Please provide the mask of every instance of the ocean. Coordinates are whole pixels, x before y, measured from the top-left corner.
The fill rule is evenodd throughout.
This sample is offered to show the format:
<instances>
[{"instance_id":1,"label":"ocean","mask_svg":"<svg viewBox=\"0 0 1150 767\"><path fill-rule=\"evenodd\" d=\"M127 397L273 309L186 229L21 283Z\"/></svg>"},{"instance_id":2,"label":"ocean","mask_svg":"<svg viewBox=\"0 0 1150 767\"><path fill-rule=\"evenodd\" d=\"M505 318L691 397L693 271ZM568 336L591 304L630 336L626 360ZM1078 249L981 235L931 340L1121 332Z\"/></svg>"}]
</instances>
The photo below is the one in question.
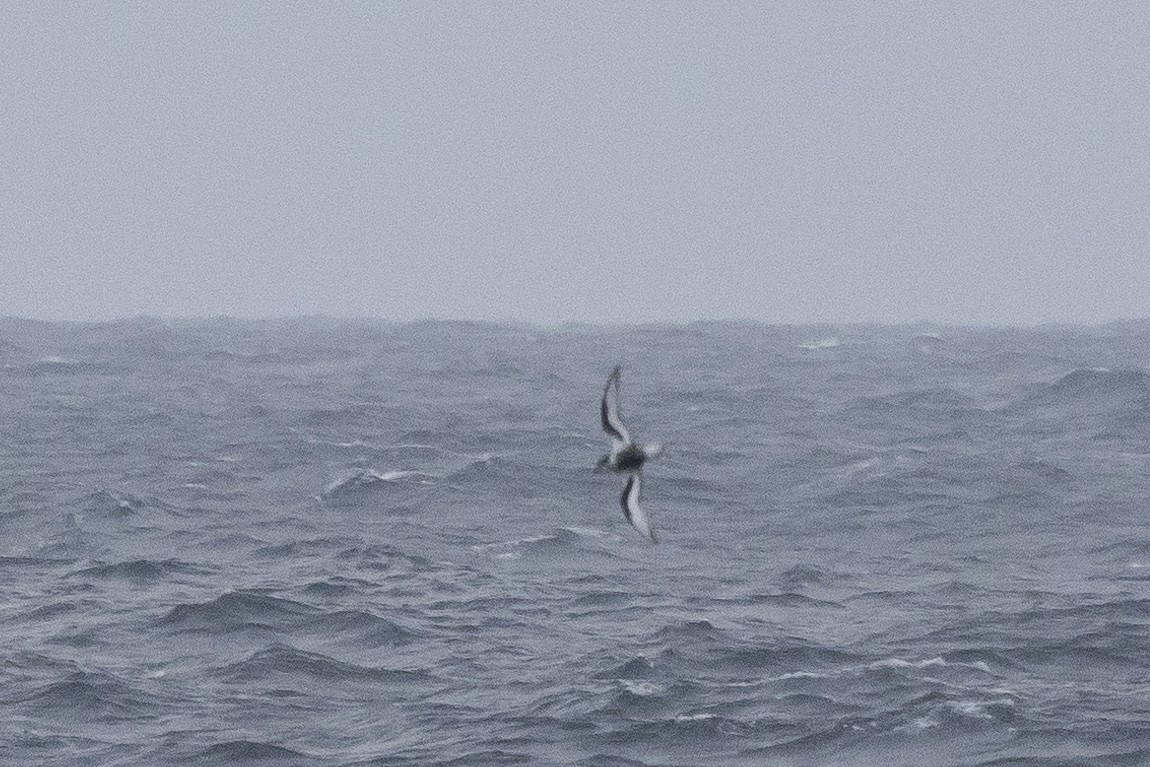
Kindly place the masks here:
<instances>
[{"instance_id":1,"label":"ocean","mask_svg":"<svg viewBox=\"0 0 1150 767\"><path fill-rule=\"evenodd\" d=\"M7 765L477 765L996 765L1150 765L1150 322L1022 328L717 323L615 327L350 320L129 320L75 325L0 318L0 763ZM643 469L642 503L661 539L655 546L627 525L618 502L625 478L592 471L610 443L599 425L599 397L612 366L622 364L622 413L639 441L661 441L666 452Z\"/></svg>"}]
</instances>

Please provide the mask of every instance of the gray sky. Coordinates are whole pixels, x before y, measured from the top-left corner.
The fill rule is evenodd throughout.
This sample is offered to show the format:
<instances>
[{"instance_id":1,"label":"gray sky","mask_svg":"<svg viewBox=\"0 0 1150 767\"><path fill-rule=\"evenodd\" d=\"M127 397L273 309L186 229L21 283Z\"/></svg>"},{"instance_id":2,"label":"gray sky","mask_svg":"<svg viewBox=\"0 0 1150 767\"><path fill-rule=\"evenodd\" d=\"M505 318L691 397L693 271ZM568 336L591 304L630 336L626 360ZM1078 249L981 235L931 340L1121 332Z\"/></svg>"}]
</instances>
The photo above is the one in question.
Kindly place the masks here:
<instances>
[{"instance_id":1,"label":"gray sky","mask_svg":"<svg viewBox=\"0 0 1150 767\"><path fill-rule=\"evenodd\" d=\"M609 322L732 318L782 321L1095 322L1150 314L1150 4L1129 2L587 2L527 3L49 2L5 3L0 14L0 314L55 319L105 319L139 314L269 316L312 314Z\"/></svg>"}]
</instances>

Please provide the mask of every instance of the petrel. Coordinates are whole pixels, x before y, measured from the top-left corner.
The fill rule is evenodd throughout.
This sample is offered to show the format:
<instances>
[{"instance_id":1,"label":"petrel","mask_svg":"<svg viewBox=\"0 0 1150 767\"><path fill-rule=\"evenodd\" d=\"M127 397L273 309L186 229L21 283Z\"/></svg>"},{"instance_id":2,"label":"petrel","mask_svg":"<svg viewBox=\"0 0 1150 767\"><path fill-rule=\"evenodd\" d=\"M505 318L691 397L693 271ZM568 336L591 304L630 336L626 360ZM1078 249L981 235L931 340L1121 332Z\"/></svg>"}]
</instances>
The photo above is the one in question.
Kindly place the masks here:
<instances>
[{"instance_id":1,"label":"petrel","mask_svg":"<svg viewBox=\"0 0 1150 767\"><path fill-rule=\"evenodd\" d=\"M641 481L641 469L644 463L662 452L661 444L655 443L640 446L633 441L621 418L619 406L619 385L621 366L616 366L608 378L603 393L601 404L601 421L603 429L612 438L611 453L600 458L595 471L607 470L629 475L627 483L620 498L620 503L625 517L636 529L654 543L658 542L654 529L639 504Z\"/></svg>"}]
</instances>

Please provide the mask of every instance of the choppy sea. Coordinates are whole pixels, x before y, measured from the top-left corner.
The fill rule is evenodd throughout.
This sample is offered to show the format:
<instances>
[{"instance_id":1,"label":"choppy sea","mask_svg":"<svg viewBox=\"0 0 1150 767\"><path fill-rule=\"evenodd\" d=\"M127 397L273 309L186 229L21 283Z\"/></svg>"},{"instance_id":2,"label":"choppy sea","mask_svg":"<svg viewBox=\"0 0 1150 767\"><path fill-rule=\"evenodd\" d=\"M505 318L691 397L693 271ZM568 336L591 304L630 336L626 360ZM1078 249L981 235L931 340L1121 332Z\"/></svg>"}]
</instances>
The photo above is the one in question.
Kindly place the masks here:
<instances>
[{"instance_id":1,"label":"choppy sea","mask_svg":"<svg viewBox=\"0 0 1150 767\"><path fill-rule=\"evenodd\" d=\"M632 765L1150 765L1150 322L1022 329L738 324L558 328L437 322L402 324L317 318L273 321L137 319L99 324L48 323L0 319L0 763L15 765ZM666 452L644 470L643 505L661 536L654 546L628 526L618 505L623 478L591 471L608 443L598 424L598 397L613 365L623 364L622 412L640 441L662 441Z\"/></svg>"}]
</instances>

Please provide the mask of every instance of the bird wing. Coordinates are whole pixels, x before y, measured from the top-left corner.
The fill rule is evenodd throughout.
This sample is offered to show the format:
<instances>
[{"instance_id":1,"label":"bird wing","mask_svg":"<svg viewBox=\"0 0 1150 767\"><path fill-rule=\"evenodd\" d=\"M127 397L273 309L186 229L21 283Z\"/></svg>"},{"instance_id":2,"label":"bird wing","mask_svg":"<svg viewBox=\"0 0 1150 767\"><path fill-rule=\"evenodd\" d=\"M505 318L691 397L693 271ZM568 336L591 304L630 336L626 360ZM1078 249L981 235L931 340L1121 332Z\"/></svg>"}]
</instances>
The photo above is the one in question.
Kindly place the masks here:
<instances>
[{"instance_id":1,"label":"bird wing","mask_svg":"<svg viewBox=\"0 0 1150 767\"><path fill-rule=\"evenodd\" d=\"M639 505L641 478L639 473L635 473L630 476L620 499L621 505L624 515L631 525L654 543L659 543L656 534L648 518Z\"/></svg>"},{"instance_id":2,"label":"bird wing","mask_svg":"<svg viewBox=\"0 0 1150 767\"><path fill-rule=\"evenodd\" d=\"M632 441L628 432L621 419L619 408L619 380L621 370L620 366L616 366L608 378L603 393L601 404L601 420L604 431L608 433L616 443L628 444ZM620 445L616 444L616 451Z\"/></svg>"}]
</instances>

